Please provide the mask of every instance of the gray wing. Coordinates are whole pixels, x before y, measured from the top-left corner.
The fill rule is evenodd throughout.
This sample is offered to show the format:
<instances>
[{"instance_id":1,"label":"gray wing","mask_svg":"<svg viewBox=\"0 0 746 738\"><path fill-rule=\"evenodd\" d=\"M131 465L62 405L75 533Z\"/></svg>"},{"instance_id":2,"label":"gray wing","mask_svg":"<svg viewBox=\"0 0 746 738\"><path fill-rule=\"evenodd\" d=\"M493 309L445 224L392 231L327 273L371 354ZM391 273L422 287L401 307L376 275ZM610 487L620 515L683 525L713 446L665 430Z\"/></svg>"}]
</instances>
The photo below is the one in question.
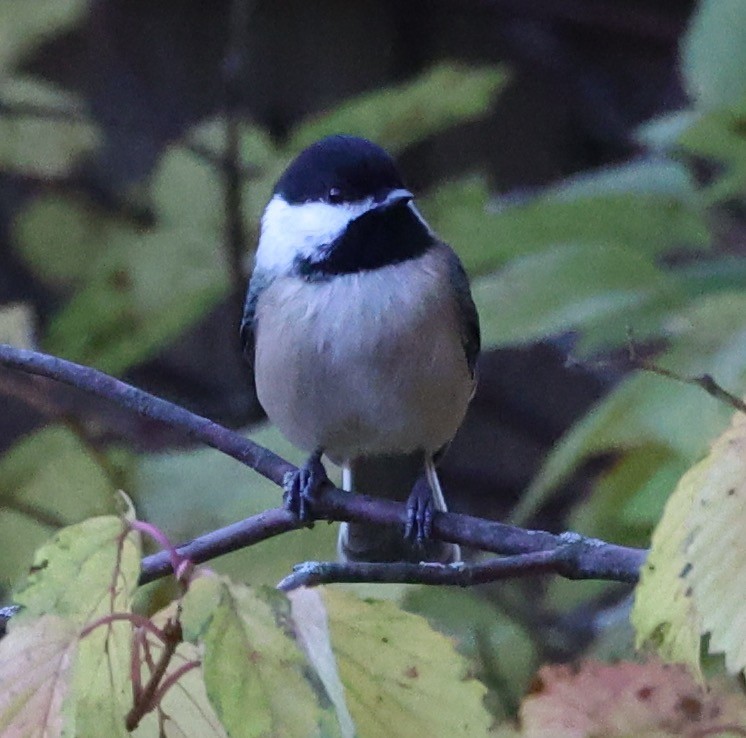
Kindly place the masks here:
<instances>
[{"instance_id":1,"label":"gray wing","mask_svg":"<svg viewBox=\"0 0 746 738\"><path fill-rule=\"evenodd\" d=\"M240 339L244 356L248 363L253 365L255 345L255 317L257 302L261 293L273 282L273 277L262 271L255 269L249 281L240 328Z\"/></svg>"},{"instance_id":2,"label":"gray wing","mask_svg":"<svg viewBox=\"0 0 746 738\"><path fill-rule=\"evenodd\" d=\"M462 341L469 369L474 375L476 363L481 347L481 338L478 314L472 296L467 275L460 260L455 252L446 244L448 264L450 272L450 281L453 288L461 318Z\"/></svg>"}]
</instances>

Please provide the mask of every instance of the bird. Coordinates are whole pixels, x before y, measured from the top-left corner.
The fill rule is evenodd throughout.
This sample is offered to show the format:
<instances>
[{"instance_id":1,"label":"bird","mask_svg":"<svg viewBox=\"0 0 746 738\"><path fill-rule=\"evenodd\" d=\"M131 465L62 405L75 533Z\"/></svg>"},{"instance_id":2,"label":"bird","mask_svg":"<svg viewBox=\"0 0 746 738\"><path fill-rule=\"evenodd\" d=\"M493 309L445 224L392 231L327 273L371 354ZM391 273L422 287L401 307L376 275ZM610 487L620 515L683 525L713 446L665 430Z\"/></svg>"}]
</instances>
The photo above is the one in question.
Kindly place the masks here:
<instances>
[{"instance_id":1,"label":"bird","mask_svg":"<svg viewBox=\"0 0 746 738\"><path fill-rule=\"evenodd\" d=\"M424 561L451 563L461 559L458 545L432 540L433 512L447 509L436 466L462 422L476 386L476 363L480 348L479 319L463 265L451 247L438 238L422 216L392 157L380 146L364 138L339 133L317 141L299 153L280 176L263 213L240 329L243 352L253 369L257 397L269 419L292 444L310 454L307 461L285 482L285 506L305 521L312 522L314 497L328 480L322 456L341 467L343 489L407 502L407 526L383 526L357 522L341 524L337 549L340 560L373 562Z\"/></svg>"}]
</instances>

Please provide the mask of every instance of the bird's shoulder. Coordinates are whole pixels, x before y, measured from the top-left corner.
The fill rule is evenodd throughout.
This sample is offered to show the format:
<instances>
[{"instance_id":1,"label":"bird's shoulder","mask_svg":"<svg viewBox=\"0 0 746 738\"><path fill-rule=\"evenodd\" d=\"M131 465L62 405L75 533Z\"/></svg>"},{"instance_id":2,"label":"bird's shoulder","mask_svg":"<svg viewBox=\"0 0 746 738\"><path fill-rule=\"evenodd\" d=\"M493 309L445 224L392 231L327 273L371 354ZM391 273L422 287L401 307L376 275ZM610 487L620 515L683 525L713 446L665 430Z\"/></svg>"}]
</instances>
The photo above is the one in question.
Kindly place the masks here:
<instances>
[{"instance_id":1,"label":"bird's shoulder","mask_svg":"<svg viewBox=\"0 0 746 738\"><path fill-rule=\"evenodd\" d=\"M474 373L477 359L481 348L481 334L478 313L472 296L469 279L460 259L454 250L445 242L438 240L436 248L445 261L448 272L448 282L455 301L460 323L462 343L470 372Z\"/></svg>"}]
</instances>

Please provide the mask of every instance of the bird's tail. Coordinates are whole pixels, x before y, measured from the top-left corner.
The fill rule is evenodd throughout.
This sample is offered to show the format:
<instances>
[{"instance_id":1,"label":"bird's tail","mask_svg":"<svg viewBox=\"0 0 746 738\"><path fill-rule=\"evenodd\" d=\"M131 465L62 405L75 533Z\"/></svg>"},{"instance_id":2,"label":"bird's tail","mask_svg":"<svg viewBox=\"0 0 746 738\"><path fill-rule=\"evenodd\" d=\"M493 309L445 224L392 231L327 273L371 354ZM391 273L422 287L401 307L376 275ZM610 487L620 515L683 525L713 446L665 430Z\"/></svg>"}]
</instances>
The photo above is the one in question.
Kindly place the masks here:
<instances>
[{"instance_id":1,"label":"bird's tail","mask_svg":"<svg viewBox=\"0 0 746 738\"><path fill-rule=\"evenodd\" d=\"M376 526L359 523L342 523L338 541L338 554L341 560L377 562L410 561L426 561L449 563L460 560L460 550L456 544L428 540L424 545L414 544L404 539L402 526ZM405 455L372 457L355 459L343 472L343 488L349 491L401 501L407 500L415 484L425 471L425 456L421 453ZM428 482L432 491L436 509L445 511L446 507L434 465L428 458Z\"/></svg>"}]
</instances>

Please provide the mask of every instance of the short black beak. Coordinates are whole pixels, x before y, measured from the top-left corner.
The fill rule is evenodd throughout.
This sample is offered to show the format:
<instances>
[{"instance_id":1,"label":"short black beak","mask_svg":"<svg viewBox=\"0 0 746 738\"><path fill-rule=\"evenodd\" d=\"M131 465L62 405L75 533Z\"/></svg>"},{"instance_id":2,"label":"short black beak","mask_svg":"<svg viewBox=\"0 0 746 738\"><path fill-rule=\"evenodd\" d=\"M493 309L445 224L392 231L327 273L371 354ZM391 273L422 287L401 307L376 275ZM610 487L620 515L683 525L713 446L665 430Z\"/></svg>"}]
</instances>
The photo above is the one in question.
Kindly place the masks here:
<instances>
[{"instance_id":1,"label":"short black beak","mask_svg":"<svg viewBox=\"0 0 746 738\"><path fill-rule=\"evenodd\" d=\"M380 197L375 199L380 202L379 207L391 207L391 206L412 201L414 197L412 193L408 190L403 188L399 188L388 191Z\"/></svg>"}]
</instances>

